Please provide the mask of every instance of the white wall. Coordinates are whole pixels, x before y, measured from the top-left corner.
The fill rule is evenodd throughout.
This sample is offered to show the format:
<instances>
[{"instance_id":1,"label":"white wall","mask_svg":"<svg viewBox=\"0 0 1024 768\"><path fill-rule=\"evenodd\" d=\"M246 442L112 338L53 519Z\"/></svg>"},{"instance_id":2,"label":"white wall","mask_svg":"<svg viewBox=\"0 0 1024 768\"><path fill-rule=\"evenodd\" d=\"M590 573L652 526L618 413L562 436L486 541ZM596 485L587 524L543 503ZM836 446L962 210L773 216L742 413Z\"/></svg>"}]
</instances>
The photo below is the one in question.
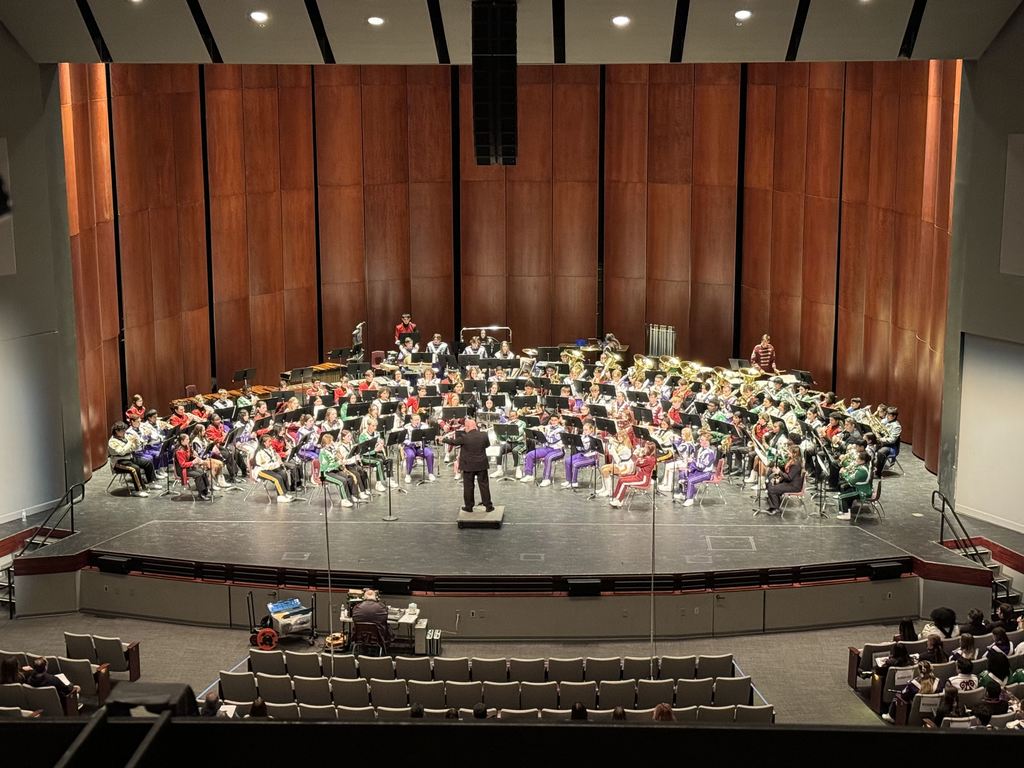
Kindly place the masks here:
<instances>
[{"instance_id":1,"label":"white wall","mask_svg":"<svg viewBox=\"0 0 1024 768\"><path fill-rule=\"evenodd\" d=\"M1020 503L1024 448L1024 345L965 334L960 412L959 445L957 455L957 488L956 505L958 512L1024 532L1024 504Z\"/></svg>"},{"instance_id":2,"label":"white wall","mask_svg":"<svg viewBox=\"0 0 1024 768\"><path fill-rule=\"evenodd\" d=\"M14 274L0 275L0 431L5 446L0 451L0 523L19 517L22 513L50 505L63 494L67 483L80 479L82 462L74 329L74 316L56 67L35 64L0 24L0 134L7 142L14 203L13 220L17 260Z\"/></svg>"}]
</instances>

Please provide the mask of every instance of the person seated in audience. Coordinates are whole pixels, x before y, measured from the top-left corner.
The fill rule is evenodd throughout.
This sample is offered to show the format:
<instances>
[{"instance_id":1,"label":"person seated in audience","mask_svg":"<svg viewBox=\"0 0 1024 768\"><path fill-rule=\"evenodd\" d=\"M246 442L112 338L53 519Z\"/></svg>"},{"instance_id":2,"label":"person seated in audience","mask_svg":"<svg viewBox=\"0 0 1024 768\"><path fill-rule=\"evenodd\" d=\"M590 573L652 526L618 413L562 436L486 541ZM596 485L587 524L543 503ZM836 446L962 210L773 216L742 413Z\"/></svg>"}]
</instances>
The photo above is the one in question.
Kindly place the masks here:
<instances>
[{"instance_id":1,"label":"person seated in audience","mask_svg":"<svg viewBox=\"0 0 1024 768\"><path fill-rule=\"evenodd\" d=\"M412 703L410 706L410 719L423 719L425 716L424 708L422 704L416 703Z\"/></svg>"},{"instance_id":2,"label":"person seated in audience","mask_svg":"<svg viewBox=\"0 0 1024 768\"><path fill-rule=\"evenodd\" d=\"M956 618L956 614L952 609L945 607L938 607L933 610L930 615L930 622L926 624L920 633L922 637L926 637L931 634L940 634L943 638L948 639L959 635L959 628Z\"/></svg>"},{"instance_id":3,"label":"person seated in audience","mask_svg":"<svg viewBox=\"0 0 1024 768\"><path fill-rule=\"evenodd\" d=\"M962 657L956 660L956 664L957 674L949 678L946 685L954 687L958 691L971 691L977 689L979 684L977 676L973 674L973 661Z\"/></svg>"},{"instance_id":4,"label":"person seated in audience","mask_svg":"<svg viewBox=\"0 0 1024 768\"><path fill-rule=\"evenodd\" d=\"M257 696L251 704L249 714L245 716L248 718L266 718L269 716L266 704L262 698Z\"/></svg>"},{"instance_id":5,"label":"person seated in audience","mask_svg":"<svg viewBox=\"0 0 1024 768\"><path fill-rule=\"evenodd\" d=\"M971 729L981 729L988 730L992 729L991 723L991 719L994 713L984 702L974 707L972 714L977 722L977 724L971 726Z\"/></svg>"},{"instance_id":6,"label":"person seated in audience","mask_svg":"<svg viewBox=\"0 0 1024 768\"><path fill-rule=\"evenodd\" d=\"M965 633L969 633L973 635L984 635L991 631L992 625L986 621L984 612L976 608L968 610L968 622L960 625L959 629L961 636Z\"/></svg>"},{"instance_id":7,"label":"person seated in audience","mask_svg":"<svg viewBox=\"0 0 1024 768\"><path fill-rule=\"evenodd\" d=\"M975 715L980 707L983 705L988 708L992 715L999 715L1006 714L1010 708L1011 697L1007 690L994 679L990 679L985 686L985 695L981 705L975 708Z\"/></svg>"},{"instance_id":8,"label":"person seated in audience","mask_svg":"<svg viewBox=\"0 0 1024 768\"><path fill-rule=\"evenodd\" d=\"M996 615L996 621L989 627L991 628L997 625L1001 626L1007 632L1017 631L1019 629L1024 629L1024 617L1019 619L1015 617L1013 607L1006 603L1001 603L998 607Z\"/></svg>"},{"instance_id":9,"label":"person seated in audience","mask_svg":"<svg viewBox=\"0 0 1024 768\"><path fill-rule=\"evenodd\" d=\"M362 601L355 606L352 611L352 621L358 623L367 623L376 624L380 629L384 638L390 641L391 633L387 623L388 615L387 607L379 601L379 596L376 590L366 589L363 593Z\"/></svg>"},{"instance_id":10,"label":"person seated in audience","mask_svg":"<svg viewBox=\"0 0 1024 768\"><path fill-rule=\"evenodd\" d=\"M979 674L979 683L980 687L987 687L988 683L994 680L998 685L1003 686L1011 684L1011 671L1008 657L1001 653L995 652L991 654L986 654L987 668Z\"/></svg>"},{"instance_id":11,"label":"person seated in audience","mask_svg":"<svg viewBox=\"0 0 1024 768\"><path fill-rule=\"evenodd\" d=\"M960 635L959 642L959 647L953 650L950 655L950 659L954 660L962 658L973 661L979 657L975 646L974 635L970 633L965 633Z\"/></svg>"},{"instance_id":12,"label":"person seated in audience","mask_svg":"<svg viewBox=\"0 0 1024 768\"><path fill-rule=\"evenodd\" d=\"M216 692L212 691L206 694L202 708L199 713L201 717L217 717L221 706L221 702Z\"/></svg>"},{"instance_id":13,"label":"person seated in audience","mask_svg":"<svg viewBox=\"0 0 1024 768\"><path fill-rule=\"evenodd\" d=\"M930 662L934 664L944 663L948 660L948 656L943 648L942 639L937 635L933 634L928 636L926 649L920 654L919 658Z\"/></svg>"},{"instance_id":14,"label":"person seated in audience","mask_svg":"<svg viewBox=\"0 0 1024 768\"><path fill-rule=\"evenodd\" d=\"M48 687L53 686L56 690L61 702L62 707L66 709L66 702L69 695L80 692L79 686L66 684L48 671L46 658L38 657L31 662L32 672L27 680L27 684L35 688Z\"/></svg>"},{"instance_id":15,"label":"person seated in audience","mask_svg":"<svg viewBox=\"0 0 1024 768\"><path fill-rule=\"evenodd\" d=\"M1014 645L1009 639L1005 629L1001 626L997 626L992 629L993 643L986 648L985 656L990 659L994 652L1008 656L1012 655L1014 651Z\"/></svg>"},{"instance_id":16,"label":"person seated in audience","mask_svg":"<svg viewBox=\"0 0 1024 768\"><path fill-rule=\"evenodd\" d=\"M569 720L574 721L588 721L588 711L585 705L581 702L576 701L571 707Z\"/></svg>"},{"instance_id":17,"label":"person seated in audience","mask_svg":"<svg viewBox=\"0 0 1024 768\"><path fill-rule=\"evenodd\" d=\"M937 707L933 717L933 721L936 726L940 726L943 720L947 717L962 717L966 716L967 712L966 708L959 702L959 691L953 686L948 683L943 691L943 697Z\"/></svg>"},{"instance_id":18,"label":"person seated in audience","mask_svg":"<svg viewBox=\"0 0 1024 768\"><path fill-rule=\"evenodd\" d=\"M914 620L910 618L906 618L900 621L898 636L898 640L902 642L916 642L919 638L915 626Z\"/></svg>"},{"instance_id":19,"label":"person seated in audience","mask_svg":"<svg viewBox=\"0 0 1024 768\"><path fill-rule=\"evenodd\" d=\"M670 704L663 702L656 706L652 715L652 720L656 722L672 722L676 719Z\"/></svg>"},{"instance_id":20,"label":"person seated in audience","mask_svg":"<svg viewBox=\"0 0 1024 768\"><path fill-rule=\"evenodd\" d=\"M460 719L458 710L453 707L448 709L445 713L444 718L446 720L458 720Z\"/></svg>"},{"instance_id":21,"label":"person seated in audience","mask_svg":"<svg viewBox=\"0 0 1024 768\"><path fill-rule=\"evenodd\" d=\"M612 713L612 721L626 721L626 715L624 707L620 706L615 707Z\"/></svg>"},{"instance_id":22,"label":"person seated in audience","mask_svg":"<svg viewBox=\"0 0 1024 768\"><path fill-rule=\"evenodd\" d=\"M479 702L473 706L473 720L484 720L489 718L486 704Z\"/></svg>"},{"instance_id":23,"label":"person seated in audience","mask_svg":"<svg viewBox=\"0 0 1024 768\"><path fill-rule=\"evenodd\" d=\"M902 690L893 698L888 712L882 715L882 719L887 722L892 723L894 713L899 702L910 703L917 694L929 694L934 693L937 686L937 679L934 673L930 662L923 660L917 663L914 678L904 686Z\"/></svg>"},{"instance_id":24,"label":"person seated in audience","mask_svg":"<svg viewBox=\"0 0 1024 768\"><path fill-rule=\"evenodd\" d=\"M907 647L901 642L895 642L891 647L889 656L878 664L878 673L883 674L890 667L904 667L911 666L913 662L910 657Z\"/></svg>"},{"instance_id":25,"label":"person seated in audience","mask_svg":"<svg viewBox=\"0 0 1024 768\"><path fill-rule=\"evenodd\" d=\"M22 684L26 682L25 677L19 666L18 661L15 657L4 657L0 663L0 685L17 684Z\"/></svg>"}]
</instances>

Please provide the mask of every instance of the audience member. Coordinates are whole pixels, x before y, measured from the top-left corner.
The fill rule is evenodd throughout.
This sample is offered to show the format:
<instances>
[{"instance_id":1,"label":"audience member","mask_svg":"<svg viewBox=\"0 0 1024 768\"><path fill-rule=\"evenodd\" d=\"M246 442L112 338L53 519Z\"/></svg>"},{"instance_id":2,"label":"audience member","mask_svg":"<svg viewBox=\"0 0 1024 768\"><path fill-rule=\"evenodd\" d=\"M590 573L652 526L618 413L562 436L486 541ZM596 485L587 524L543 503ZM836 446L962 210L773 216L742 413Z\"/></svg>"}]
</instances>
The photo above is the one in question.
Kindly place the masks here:
<instances>
[{"instance_id":1,"label":"audience member","mask_svg":"<svg viewBox=\"0 0 1024 768\"><path fill-rule=\"evenodd\" d=\"M975 646L974 635L970 633L965 633L960 635L959 642L959 647L953 650L950 655L951 660L962 658L974 661L977 657L977 650Z\"/></svg>"},{"instance_id":2,"label":"audience member","mask_svg":"<svg viewBox=\"0 0 1024 768\"><path fill-rule=\"evenodd\" d=\"M622 705L615 707L612 713L612 721L626 721L626 716L625 709L621 706Z\"/></svg>"},{"instance_id":3,"label":"audience member","mask_svg":"<svg viewBox=\"0 0 1024 768\"><path fill-rule=\"evenodd\" d=\"M1011 674L1009 660L1005 655L997 652L987 654L987 669L982 672L979 676L979 683L981 687L987 687L989 681L993 680L1002 687L1010 683Z\"/></svg>"},{"instance_id":4,"label":"audience member","mask_svg":"<svg viewBox=\"0 0 1024 768\"><path fill-rule=\"evenodd\" d=\"M415 719L423 719L425 715L423 705L416 703L412 703L410 707L410 718Z\"/></svg>"},{"instance_id":5,"label":"audience member","mask_svg":"<svg viewBox=\"0 0 1024 768\"><path fill-rule=\"evenodd\" d=\"M986 648L985 656L989 658L995 653L1000 653L1006 656L1012 655L1014 651L1014 646L1008 637L1005 629L1001 626L997 626L992 628L993 643Z\"/></svg>"},{"instance_id":6,"label":"audience member","mask_svg":"<svg viewBox=\"0 0 1024 768\"><path fill-rule=\"evenodd\" d=\"M72 686L67 684L48 672L46 658L38 657L32 661L32 672L27 681L28 685L38 688L51 686L55 688L60 698L61 706L66 706L67 697L73 693L78 693L80 689L78 685Z\"/></svg>"},{"instance_id":7,"label":"audience member","mask_svg":"<svg viewBox=\"0 0 1024 768\"><path fill-rule=\"evenodd\" d=\"M1002 603L997 607L996 621L992 626L1000 625L1007 632L1011 632L1020 629L1024 629L1024 619L1018 619L1014 614L1014 610L1012 606L1006 603Z\"/></svg>"},{"instance_id":8,"label":"audience member","mask_svg":"<svg viewBox=\"0 0 1024 768\"><path fill-rule=\"evenodd\" d=\"M262 698L257 696L251 704L249 714L245 717L252 718L268 718L268 710L265 702Z\"/></svg>"},{"instance_id":9,"label":"audience member","mask_svg":"<svg viewBox=\"0 0 1024 768\"><path fill-rule=\"evenodd\" d=\"M575 721L588 721L588 711L585 705L581 702L575 702L572 706L570 712L570 720Z\"/></svg>"},{"instance_id":10,"label":"audience member","mask_svg":"<svg viewBox=\"0 0 1024 768\"><path fill-rule=\"evenodd\" d=\"M974 608L969 610L967 623L960 625L959 629L961 636L966 633L970 633L974 635L983 635L988 633L992 626L986 621L984 613L980 609Z\"/></svg>"},{"instance_id":11,"label":"audience member","mask_svg":"<svg viewBox=\"0 0 1024 768\"><path fill-rule=\"evenodd\" d=\"M957 674L951 677L946 685L954 687L958 691L971 691L976 689L979 684L977 676L973 674L973 661L962 657L956 660L956 664Z\"/></svg>"},{"instance_id":12,"label":"audience member","mask_svg":"<svg viewBox=\"0 0 1024 768\"><path fill-rule=\"evenodd\" d=\"M913 619L909 618L905 618L900 622L898 636L898 640L901 642L914 642L918 640L918 636Z\"/></svg>"},{"instance_id":13,"label":"audience member","mask_svg":"<svg viewBox=\"0 0 1024 768\"><path fill-rule=\"evenodd\" d=\"M203 717L215 717L217 716L221 706L221 702L216 692L211 691L205 696L203 706L199 714Z\"/></svg>"},{"instance_id":14,"label":"audience member","mask_svg":"<svg viewBox=\"0 0 1024 768\"><path fill-rule=\"evenodd\" d=\"M974 707L972 714L977 721L977 724L972 726L972 729L991 729L992 727L990 723L993 712L986 704L982 703Z\"/></svg>"},{"instance_id":15,"label":"audience member","mask_svg":"<svg viewBox=\"0 0 1024 768\"><path fill-rule=\"evenodd\" d=\"M943 648L942 640L938 635L932 634L927 637L927 645L925 650L920 654L919 658L935 664L943 663L947 661L948 657Z\"/></svg>"},{"instance_id":16,"label":"audience member","mask_svg":"<svg viewBox=\"0 0 1024 768\"><path fill-rule=\"evenodd\" d=\"M488 714L486 704L479 702L473 706L473 718L477 720L483 720L488 718Z\"/></svg>"},{"instance_id":17,"label":"audience member","mask_svg":"<svg viewBox=\"0 0 1024 768\"><path fill-rule=\"evenodd\" d=\"M985 688L986 694L980 705L974 709L975 715L982 704L986 706L992 715L1000 715L1005 714L1009 711L1010 703L1010 696L1004 687L994 680L990 679Z\"/></svg>"},{"instance_id":18,"label":"audience member","mask_svg":"<svg viewBox=\"0 0 1024 768\"><path fill-rule=\"evenodd\" d=\"M445 713L444 719L449 720L458 720L460 719L458 710L455 708L449 708Z\"/></svg>"},{"instance_id":19,"label":"audience member","mask_svg":"<svg viewBox=\"0 0 1024 768\"><path fill-rule=\"evenodd\" d=\"M0 663L0 684L20 684L25 683L25 678L15 657L4 657Z\"/></svg>"},{"instance_id":20,"label":"audience member","mask_svg":"<svg viewBox=\"0 0 1024 768\"><path fill-rule=\"evenodd\" d=\"M936 726L940 726L943 720L947 717L964 717L967 713L966 708L959 702L959 690L948 683L943 692L943 697L936 709L933 719Z\"/></svg>"},{"instance_id":21,"label":"audience member","mask_svg":"<svg viewBox=\"0 0 1024 768\"><path fill-rule=\"evenodd\" d=\"M893 722L893 716L899 701L910 703L917 694L929 694L934 693L937 686L937 680L932 670L932 666L930 662L923 660L917 663L915 677L909 682L904 687L894 698L890 705L889 711L881 716L888 723Z\"/></svg>"},{"instance_id":22,"label":"audience member","mask_svg":"<svg viewBox=\"0 0 1024 768\"><path fill-rule=\"evenodd\" d=\"M889 656L878 665L878 672L883 672L890 667L904 667L911 666L913 662L910 657L906 646L901 642L894 642L891 648Z\"/></svg>"},{"instance_id":23,"label":"audience member","mask_svg":"<svg viewBox=\"0 0 1024 768\"><path fill-rule=\"evenodd\" d=\"M676 720L670 704L662 702L655 707L652 717L652 721L665 722L671 722Z\"/></svg>"},{"instance_id":24,"label":"audience member","mask_svg":"<svg viewBox=\"0 0 1024 768\"><path fill-rule=\"evenodd\" d=\"M920 634L923 638L931 634L939 634L944 638L948 639L959 635L959 627L957 623L955 612L951 609L946 607L940 607L933 609L930 615L930 622L925 625Z\"/></svg>"}]
</instances>

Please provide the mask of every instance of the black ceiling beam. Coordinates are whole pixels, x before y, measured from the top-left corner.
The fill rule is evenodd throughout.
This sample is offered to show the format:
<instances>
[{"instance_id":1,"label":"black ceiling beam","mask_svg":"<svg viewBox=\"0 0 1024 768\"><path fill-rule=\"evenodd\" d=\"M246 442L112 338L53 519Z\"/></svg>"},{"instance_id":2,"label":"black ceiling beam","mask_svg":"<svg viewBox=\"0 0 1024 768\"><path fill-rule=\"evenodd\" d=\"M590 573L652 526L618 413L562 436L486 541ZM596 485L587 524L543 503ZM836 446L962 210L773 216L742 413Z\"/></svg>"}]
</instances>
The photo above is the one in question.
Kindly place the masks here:
<instances>
[{"instance_id":1,"label":"black ceiling beam","mask_svg":"<svg viewBox=\"0 0 1024 768\"><path fill-rule=\"evenodd\" d=\"M810 0L800 0L797 10L786 56L786 61L796 61L810 5Z\"/></svg>"},{"instance_id":2,"label":"black ceiling beam","mask_svg":"<svg viewBox=\"0 0 1024 768\"><path fill-rule=\"evenodd\" d=\"M565 4L564 0L552 0L552 19L554 63L566 63L565 45L566 41L565 34Z\"/></svg>"},{"instance_id":3,"label":"black ceiling beam","mask_svg":"<svg viewBox=\"0 0 1024 768\"><path fill-rule=\"evenodd\" d=\"M677 0L675 14L670 57L670 62L675 63L681 63L682 59L690 6L690 0Z\"/></svg>"},{"instance_id":4,"label":"black ceiling beam","mask_svg":"<svg viewBox=\"0 0 1024 768\"><path fill-rule=\"evenodd\" d=\"M216 63L223 63L223 59L221 55L215 39L207 21L201 6L199 0L187 0L187 4L192 15L193 19L201 38L206 46L211 62Z\"/></svg>"},{"instance_id":5,"label":"black ceiling beam","mask_svg":"<svg viewBox=\"0 0 1024 768\"><path fill-rule=\"evenodd\" d=\"M87 0L77 0L77 5L81 15L96 49L98 55L101 61L105 63L112 63L112 57L103 37L91 8Z\"/></svg>"},{"instance_id":6,"label":"black ceiling beam","mask_svg":"<svg viewBox=\"0 0 1024 768\"><path fill-rule=\"evenodd\" d=\"M442 14L440 6L439 0L426 0L430 22L439 64L449 64L451 63Z\"/></svg>"},{"instance_id":7,"label":"black ceiling beam","mask_svg":"<svg viewBox=\"0 0 1024 768\"><path fill-rule=\"evenodd\" d=\"M305 0L305 6L317 41L320 48L323 60L325 64L335 64L335 59L321 14L319 7L316 0Z\"/></svg>"},{"instance_id":8,"label":"black ceiling beam","mask_svg":"<svg viewBox=\"0 0 1024 768\"><path fill-rule=\"evenodd\" d=\"M927 0L915 0L913 7L910 14L905 32L898 55L899 57L908 59L912 58L913 53L927 4Z\"/></svg>"}]
</instances>

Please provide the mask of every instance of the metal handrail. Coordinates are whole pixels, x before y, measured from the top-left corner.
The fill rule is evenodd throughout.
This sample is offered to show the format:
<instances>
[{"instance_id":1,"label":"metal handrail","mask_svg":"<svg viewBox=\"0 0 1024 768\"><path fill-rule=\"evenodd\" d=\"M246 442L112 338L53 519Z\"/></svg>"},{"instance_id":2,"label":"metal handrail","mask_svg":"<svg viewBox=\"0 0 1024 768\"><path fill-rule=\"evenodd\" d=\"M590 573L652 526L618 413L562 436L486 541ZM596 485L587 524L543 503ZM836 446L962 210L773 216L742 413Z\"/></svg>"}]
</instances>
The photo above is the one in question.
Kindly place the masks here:
<instances>
[{"instance_id":1,"label":"metal handrail","mask_svg":"<svg viewBox=\"0 0 1024 768\"><path fill-rule=\"evenodd\" d=\"M85 484L80 482L68 487L56 505L42 524L38 527L36 531L25 543L17 556L25 554L29 547L35 544L43 545L47 543L59 525L70 515L71 533L75 533L74 514L75 504L82 501L85 495ZM56 521L51 526L51 521L57 512L62 512ZM41 541L37 538L46 528L50 527ZM80 490L80 494L75 494L76 490Z\"/></svg>"},{"instance_id":2,"label":"metal handrail","mask_svg":"<svg viewBox=\"0 0 1024 768\"><path fill-rule=\"evenodd\" d=\"M970 536L962 520L956 511L952 503L938 490L934 490L932 494L932 508L940 513L940 544L944 541L946 525L948 525L957 549L965 553L980 565L983 564L983 558L979 549ZM991 586L994 599L999 599L999 584L994 578ZM947 519L947 509L952 519ZM1007 597L1010 589L1006 587ZM941 503L937 503L937 499L941 499Z\"/></svg>"}]
</instances>

